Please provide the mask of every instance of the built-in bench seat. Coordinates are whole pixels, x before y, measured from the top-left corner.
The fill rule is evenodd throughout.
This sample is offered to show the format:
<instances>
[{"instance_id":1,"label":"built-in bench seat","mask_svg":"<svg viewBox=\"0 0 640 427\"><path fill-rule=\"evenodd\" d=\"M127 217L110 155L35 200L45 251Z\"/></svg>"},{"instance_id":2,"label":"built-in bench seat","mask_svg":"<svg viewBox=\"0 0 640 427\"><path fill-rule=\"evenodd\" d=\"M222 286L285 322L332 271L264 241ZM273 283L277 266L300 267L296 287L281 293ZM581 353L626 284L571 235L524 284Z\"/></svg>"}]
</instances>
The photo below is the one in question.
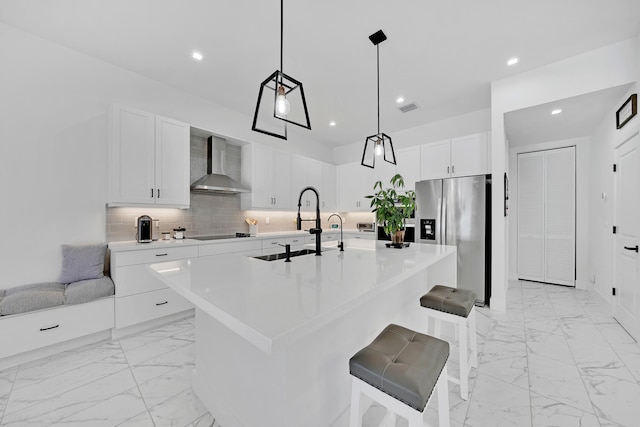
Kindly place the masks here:
<instances>
[{"instance_id":1,"label":"built-in bench seat","mask_svg":"<svg viewBox=\"0 0 640 427\"><path fill-rule=\"evenodd\" d=\"M114 325L114 299L115 287L106 267L106 244L76 246L63 245L63 266L61 274L56 282L46 282L22 285L0 290L0 360L0 369L40 357L47 354L40 349L102 332L108 337ZM34 354L23 356L26 351Z\"/></svg>"},{"instance_id":2,"label":"built-in bench seat","mask_svg":"<svg viewBox=\"0 0 640 427\"><path fill-rule=\"evenodd\" d=\"M66 284L55 282L47 282L24 285L0 291L0 316L6 316L66 305L85 303L106 297L114 295L114 284L110 277L104 276L100 278L83 280Z\"/></svg>"}]
</instances>

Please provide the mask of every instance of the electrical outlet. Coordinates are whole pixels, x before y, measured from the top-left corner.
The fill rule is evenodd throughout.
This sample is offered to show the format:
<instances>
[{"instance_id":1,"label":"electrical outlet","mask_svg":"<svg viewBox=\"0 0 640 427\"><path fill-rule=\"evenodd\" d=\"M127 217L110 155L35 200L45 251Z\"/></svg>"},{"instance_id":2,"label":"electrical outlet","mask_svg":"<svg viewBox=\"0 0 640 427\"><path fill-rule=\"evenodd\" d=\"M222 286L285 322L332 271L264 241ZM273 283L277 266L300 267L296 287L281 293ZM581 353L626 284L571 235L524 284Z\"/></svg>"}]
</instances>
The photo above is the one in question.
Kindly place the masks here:
<instances>
[{"instance_id":1,"label":"electrical outlet","mask_svg":"<svg viewBox=\"0 0 640 427\"><path fill-rule=\"evenodd\" d=\"M267 216L265 218L265 224L270 224L270 218L271 217Z\"/></svg>"}]
</instances>

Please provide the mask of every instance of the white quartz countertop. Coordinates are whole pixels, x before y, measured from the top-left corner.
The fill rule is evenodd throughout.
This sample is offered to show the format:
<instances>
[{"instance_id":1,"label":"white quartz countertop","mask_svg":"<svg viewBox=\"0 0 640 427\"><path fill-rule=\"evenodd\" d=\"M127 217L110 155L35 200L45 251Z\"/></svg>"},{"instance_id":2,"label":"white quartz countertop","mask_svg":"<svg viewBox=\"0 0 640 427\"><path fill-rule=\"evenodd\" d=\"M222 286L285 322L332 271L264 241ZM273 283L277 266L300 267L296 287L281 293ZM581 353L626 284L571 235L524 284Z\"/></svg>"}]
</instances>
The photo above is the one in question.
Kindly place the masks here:
<instances>
[{"instance_id":1,"label":"white quartz countertop","mask_svg":"<svg viewBox=\"0 0 640 427\"><path fill-rule=\"evenodd\" d=\"M456 251L453 246L415 244L403 249L386 248L383 241L345 239L345 252L335 249L326 251L319 257L312 254L292 258L292 262L286 263L282 260L269 262L238 254L223 255L211 258L203 258L152 264L151 269L157 277L196 306L269 354L293 340L327 324L358 305L395 286L402 286L403 280Z\"/></svg>"},{"instance_id":2,"label":"white quartz countertop","mask_svg":"<svg viewBox=\"0 0 640 427\"><path fill-rule=\"evenodd\" d=\"M286 231L282 232L277 232L261 233L256 236L220 239L216 240L198 240L191 238L178 240L174 239L164 240L159 240L147 243L139 243L136 241L128 241L110 242L108 246L112 252L114 252L153 249L167 247L190 246L194 246L218 244L222 244L239 241L246 241L249 239L256 239L261 240L282 237L290 237L303 235L305 236L310 235L308 231ZM335 234L339 235L339 229L329 229L323 229L323 234ZM342 233L372 234L351 229L344 229Z\"/></svg>"}]
</instances>

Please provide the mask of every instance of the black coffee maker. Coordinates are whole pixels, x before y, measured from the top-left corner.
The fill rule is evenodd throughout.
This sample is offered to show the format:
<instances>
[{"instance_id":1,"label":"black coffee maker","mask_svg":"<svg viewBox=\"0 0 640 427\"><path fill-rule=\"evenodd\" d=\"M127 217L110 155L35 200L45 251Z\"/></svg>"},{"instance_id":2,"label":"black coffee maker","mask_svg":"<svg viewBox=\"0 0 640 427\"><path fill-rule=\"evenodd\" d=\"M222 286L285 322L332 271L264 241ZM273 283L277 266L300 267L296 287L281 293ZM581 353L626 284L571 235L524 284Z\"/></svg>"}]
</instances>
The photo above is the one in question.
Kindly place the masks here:
<instances>
[{"instance_id":1,"label":"black coffee maker","mask_svg":"<svg viewBox=\"0 0 640 427\"><path fill-rule=\"evenodd\" d=\"M145 215L138 217L137 221L137 225L136 238L139 243L148 243L152 242L152 217Z\"/></svg>"}]
</instances>

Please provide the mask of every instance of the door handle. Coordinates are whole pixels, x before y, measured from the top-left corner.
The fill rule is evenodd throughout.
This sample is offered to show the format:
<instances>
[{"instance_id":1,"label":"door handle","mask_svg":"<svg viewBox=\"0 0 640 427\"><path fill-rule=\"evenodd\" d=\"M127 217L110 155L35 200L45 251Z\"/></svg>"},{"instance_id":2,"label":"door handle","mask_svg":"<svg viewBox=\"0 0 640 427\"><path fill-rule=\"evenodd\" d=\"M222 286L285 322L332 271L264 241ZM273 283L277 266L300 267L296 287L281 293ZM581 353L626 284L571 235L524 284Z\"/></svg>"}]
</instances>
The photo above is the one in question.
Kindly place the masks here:
<instances>
[{"instance_id":1,"label":"door handle","mask_svg":"<svg viewBox=\"0 0 640 427\"><path fill-rule=\"evenodd\" d=\"M624 246L625 251L626 250L635 251L637 254L639 251L639 246L637 245L634 247L630 247Z\"/></svg>"}]
</instances>

